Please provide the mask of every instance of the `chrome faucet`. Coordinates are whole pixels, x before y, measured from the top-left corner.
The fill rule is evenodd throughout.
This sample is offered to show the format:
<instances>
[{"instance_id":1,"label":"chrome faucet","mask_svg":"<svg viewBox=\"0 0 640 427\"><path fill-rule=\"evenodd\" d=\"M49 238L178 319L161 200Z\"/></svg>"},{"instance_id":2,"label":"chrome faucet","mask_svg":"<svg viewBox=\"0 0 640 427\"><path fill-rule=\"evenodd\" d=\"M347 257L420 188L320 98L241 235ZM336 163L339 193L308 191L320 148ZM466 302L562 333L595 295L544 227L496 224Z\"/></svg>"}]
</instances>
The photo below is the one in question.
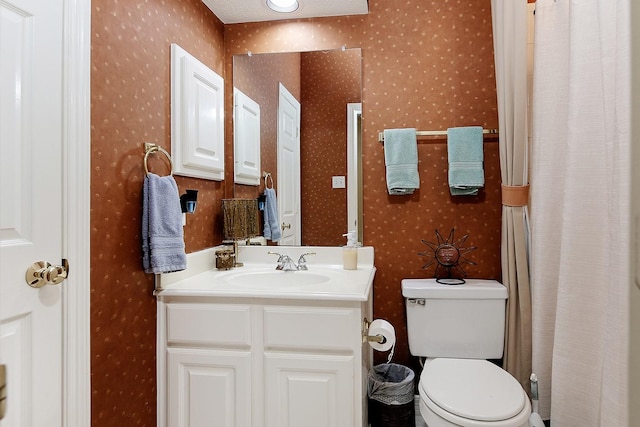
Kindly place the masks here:
<instances>
[{"instance_id":1,"label":"chrome faucet","mask_svg":"<svg viewBox=\"0 0 640 427\"><path fill-rule=\"evenodd\" d=\"M315 255L315 253L305 253L301 255L298 260L298 265L293 261L289 255L283 254L278 253L269 251L268 254L277 255L278 257L277 263L276 270L285 271L303 271L308 270L306 263L306 256L311 255Z\"/></svg>"},{"instance_id":2,"label":"chrome faucet","mask_svg":"<svg viewBox=\"0 0 640 427\"><path fill-rule=\"evenodd\" d=\"M276 270L287 271L296 271L299 269L294 262L290 257L290 256L285 254L281 254L274 252L269 251L268 254L277 255L278 257Z\"/></svg>"}]
</instances>

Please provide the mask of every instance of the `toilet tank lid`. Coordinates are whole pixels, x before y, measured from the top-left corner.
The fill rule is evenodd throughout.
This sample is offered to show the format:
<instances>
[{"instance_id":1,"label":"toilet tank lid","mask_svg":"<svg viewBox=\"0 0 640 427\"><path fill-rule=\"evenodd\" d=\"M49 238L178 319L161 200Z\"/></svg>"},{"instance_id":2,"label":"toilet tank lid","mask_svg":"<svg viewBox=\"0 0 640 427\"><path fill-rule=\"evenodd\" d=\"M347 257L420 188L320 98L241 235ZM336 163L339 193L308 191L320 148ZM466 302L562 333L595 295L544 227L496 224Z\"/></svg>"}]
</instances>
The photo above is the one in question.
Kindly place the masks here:
<instances>
[{"instance_id":1,"label":"toilet tank lid","mask_svg":"<svg viewBox=\"0 0 640 427\"><path fill-rule=\"evenodd\" d=\"M459 285L448 285L439 283L434 279L403 279L401 284L402 288L402 293L405 298L457 299L507 299L508 295L506 287L497 281L485 279L465 279L466 283Z\"/></svg>"}]
</instances>

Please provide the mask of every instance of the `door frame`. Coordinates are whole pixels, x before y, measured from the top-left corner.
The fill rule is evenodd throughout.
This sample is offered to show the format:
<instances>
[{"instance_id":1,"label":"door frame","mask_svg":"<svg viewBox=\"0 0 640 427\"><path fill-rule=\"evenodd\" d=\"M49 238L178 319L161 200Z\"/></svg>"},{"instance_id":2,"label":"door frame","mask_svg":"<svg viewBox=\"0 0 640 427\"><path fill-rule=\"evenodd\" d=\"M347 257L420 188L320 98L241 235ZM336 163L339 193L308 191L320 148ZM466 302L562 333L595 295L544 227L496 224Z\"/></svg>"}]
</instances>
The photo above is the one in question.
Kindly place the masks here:
<instances>
[{"instance_id":1,"label":"door frame","mask_svg":"<svg viewBox=\"0 0 640 427\"><path fill-rule=\"evenodd\" d=\"M70 275L62 286L63 351L62 382L62 426L67 427L84 427L91 424L90 345L90 191L91 166L90 111L90 86L91 64L90 59L91 37L91 0L64 0L63 21L63 79L62 128L63 154L62 174L63 238L62 247L63 257L70 261Z\"/></svg>"},{"instance_id":2,"label":"door frame","mask_svg":"<svg viewBox=\"0 0 640 427\"><path fill-rule=\"evenodd\" d=\"M361 204L362 196L361 192L362 184L362 179L361 134L361 127L359 123L361 119L362 111L362 103L347 103L347 222L346 231L356 231L357 242L362 242L362 237Z\"/></svg>"}]
</instances>

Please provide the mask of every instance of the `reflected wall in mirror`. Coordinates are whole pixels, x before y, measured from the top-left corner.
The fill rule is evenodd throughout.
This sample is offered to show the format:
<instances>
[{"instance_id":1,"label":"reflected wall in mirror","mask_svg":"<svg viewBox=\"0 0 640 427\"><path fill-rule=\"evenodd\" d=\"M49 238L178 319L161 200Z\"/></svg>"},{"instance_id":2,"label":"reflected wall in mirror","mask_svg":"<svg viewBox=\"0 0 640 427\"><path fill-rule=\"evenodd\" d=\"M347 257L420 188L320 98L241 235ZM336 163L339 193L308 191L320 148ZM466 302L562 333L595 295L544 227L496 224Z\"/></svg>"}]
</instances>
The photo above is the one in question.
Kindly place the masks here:
<instances>
[{"instance_id":1,"label":"reflected wall in mirror","mask_svg":"<svg viewBox=\"0 0 640 427\"><path fill-rule=\"evenodd\" d=\"M271 173L278 193L277 134L278 108L278 89L280 82L301 103L300 134L300 179L301 197L297 205L301 220L301 245L334 246L344 245L345 241L342 235L350 229L357 229L361 242L361 213L360 150L356 149L349 169L347 153L348 131L349 104L361 103L362 91L361 49L341 49L324 51L235 55L233 65L233 85L259 104L261 113L260 132L261 170ZM356 182L356 186L348 190L358 195L350 198L360 205L354 209L358 214L354 224L348 224L347 188L334 188L333 177L342 177L345 183ZM258 187L235 184L233 196L245 198L257 197L264 192L264 179ZM348 169L354 170L355 179L349 179ZM359 134L360 120L356 119L354 126Z\"/></svg>"}]
</instances>

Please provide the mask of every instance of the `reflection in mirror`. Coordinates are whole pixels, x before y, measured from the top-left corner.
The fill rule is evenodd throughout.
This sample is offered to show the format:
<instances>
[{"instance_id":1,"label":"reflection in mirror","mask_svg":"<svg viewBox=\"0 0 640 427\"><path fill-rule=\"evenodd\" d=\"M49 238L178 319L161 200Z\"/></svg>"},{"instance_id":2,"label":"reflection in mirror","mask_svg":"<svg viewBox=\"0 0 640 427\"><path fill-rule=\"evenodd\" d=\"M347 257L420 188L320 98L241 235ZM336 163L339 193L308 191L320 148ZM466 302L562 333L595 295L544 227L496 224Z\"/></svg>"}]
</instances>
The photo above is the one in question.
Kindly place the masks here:
<instances>
[{"instance_id":1,"label":"reflection in mirror","mask_svg":"<svg viewBox=\"0 0 640 427\"><path fill-rule=\"evenodd\" d=\"M349 230L356 230L362 241L361 174L361 49L342 49L341 50L242 55L233 56L233 85L260 105L260 163L262 171L270 173L274 181L279 205L284 201L293 206L300 218L300 241L292 244L323 246L344 246L344 234ZM299 153L300 183L300 200L288 200L282 180L286 172L278 162L278 117L280 84L300 103ZM245 198L257 197L264 192L264 179L258 187L238 184L234 185L234 196Z\"/></svg>"}]
</instances>

